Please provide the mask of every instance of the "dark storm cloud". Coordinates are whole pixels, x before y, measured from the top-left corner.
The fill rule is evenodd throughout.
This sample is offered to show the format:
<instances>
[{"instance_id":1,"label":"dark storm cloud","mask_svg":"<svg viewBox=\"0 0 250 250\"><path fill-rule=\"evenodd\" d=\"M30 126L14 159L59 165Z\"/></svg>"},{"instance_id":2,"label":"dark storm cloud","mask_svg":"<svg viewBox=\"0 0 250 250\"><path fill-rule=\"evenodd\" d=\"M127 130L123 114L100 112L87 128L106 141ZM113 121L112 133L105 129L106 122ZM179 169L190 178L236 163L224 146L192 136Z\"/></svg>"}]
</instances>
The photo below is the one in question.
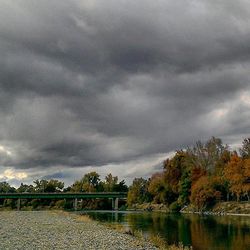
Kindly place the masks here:
<instances>
[{"instance_id":1,"label":"dark storm cloud","mask_svg":"<svg viewBox=\"0 0 250 250\"><path fill-rule=\"evenodd\" d=\"M250 81L250 4L246 1L162 1L76 1L41 1L1 0L0 5L0 146L1 165L19 168L47 168L53 166L75 167L88 166L100 166L112 163L119 163L156 154L169 152L187 146L199 139L207 139L213 135L221 137L228 143L233 142L230 138L236 138L240 140L249 133Z\"/></svg>"}]
</instances>

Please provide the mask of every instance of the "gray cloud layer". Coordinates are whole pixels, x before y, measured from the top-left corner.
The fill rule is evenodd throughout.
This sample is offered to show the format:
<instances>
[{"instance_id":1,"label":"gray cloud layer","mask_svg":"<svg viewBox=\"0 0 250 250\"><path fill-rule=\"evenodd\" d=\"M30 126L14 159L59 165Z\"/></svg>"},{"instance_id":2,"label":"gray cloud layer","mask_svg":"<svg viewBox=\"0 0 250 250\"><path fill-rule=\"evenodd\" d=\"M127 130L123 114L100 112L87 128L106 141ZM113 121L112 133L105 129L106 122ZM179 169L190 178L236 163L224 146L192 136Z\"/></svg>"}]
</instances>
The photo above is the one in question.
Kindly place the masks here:
<instances>
[{"instance_id":1,"label":"gray cloud layer","mask_svg":"<svg viewBox=\"0 0 250 250\"><path fill-rule=\"evenodd\" d=\"M82 1L72 0L64 1L0 0L0 146L0 163L4 166L12 166L16 168L46 168L54 166L100 166L113 163L119 163L156 154L168 152L191 144L198 139L206 139L213 135L221 137L228 143L239 141L250 133L250 74L250 3L244 0L204 1L176 1L172 0L144 1L136 0Z\"/></svg>"}]
</instances>

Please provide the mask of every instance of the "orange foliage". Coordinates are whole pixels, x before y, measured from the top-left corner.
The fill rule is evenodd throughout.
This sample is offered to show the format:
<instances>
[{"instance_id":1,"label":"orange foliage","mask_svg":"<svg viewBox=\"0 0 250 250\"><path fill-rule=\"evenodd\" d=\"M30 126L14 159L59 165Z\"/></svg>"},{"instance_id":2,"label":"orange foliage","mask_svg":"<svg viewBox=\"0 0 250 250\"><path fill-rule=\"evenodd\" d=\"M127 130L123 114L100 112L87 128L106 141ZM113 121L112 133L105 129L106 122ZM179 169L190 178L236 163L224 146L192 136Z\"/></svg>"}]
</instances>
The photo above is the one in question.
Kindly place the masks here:
<instances>
[{"instance_id":1,"label":"orange foliage","mask_svg":"<svg viewBox=\"0 0 250 250\"><path fill-rule=\"evenodd\" d=\"M198 167L194 167L191 172L191 180L193 185L197 180L203 176L205 176L207 173L207 171L202 168Z\"/></svg>"},{"instance_id":2,"label":"orange foliage","mask_svg":"<svg viewBox=\"0 0 250 250\"><path fill-rule=\"evenodd\" d=\"M239 201L241 196L243 195L247 195L249 200L250 186L250 159L245 159L245 160L241 158L236 154L234 154L231 158L230 162L227 165L224 171L224 176L229 183L229 188L232 194L236 195L237 199L237 201Z\"/></svg>"},{"instance_id":3,"label":"orange foliage","mask_svg":"<svg viewBox=\"0 0 250 250\"><path fill-rule=\"evenodd\" d=\"M214 187L217 181L217 179L213 179L212 177L205 176L201 176L195 183L192 187L191 190L191 195L190 199L193 204L199 209L203 209L207 206L212 205L221 197L221 192L216 190Z\"/></svg>"}]
</instances>

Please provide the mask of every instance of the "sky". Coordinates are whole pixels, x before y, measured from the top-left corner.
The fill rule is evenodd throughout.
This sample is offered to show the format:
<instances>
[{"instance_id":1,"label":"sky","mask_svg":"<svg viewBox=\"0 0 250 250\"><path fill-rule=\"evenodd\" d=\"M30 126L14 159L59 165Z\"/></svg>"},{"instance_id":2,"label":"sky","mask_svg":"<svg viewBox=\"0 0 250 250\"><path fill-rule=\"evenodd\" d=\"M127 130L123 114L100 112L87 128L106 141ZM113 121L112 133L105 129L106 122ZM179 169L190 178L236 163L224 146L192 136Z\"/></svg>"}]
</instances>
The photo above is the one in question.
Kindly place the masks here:
<instances>
[{"instance_id":1,"label":"sky","mask_svg":"<svg viewBox=\"0 0 250 250\"><path fill-rule=\"evenodd\" d=\"M129 183L136 177L147 177L160 169L162 161L178 150L194 144L198 140L206 141L212 136L218 137L233 147L240 146L243 139L249 137L250 127L250 1L246 0L149 0L42 0L0 0L0 181L7 181L14 185L31 182L35 179L54 178L64 181L67 186L90 171L96 171L103 177L110 172Z\"/></svg>"}]
</instances>

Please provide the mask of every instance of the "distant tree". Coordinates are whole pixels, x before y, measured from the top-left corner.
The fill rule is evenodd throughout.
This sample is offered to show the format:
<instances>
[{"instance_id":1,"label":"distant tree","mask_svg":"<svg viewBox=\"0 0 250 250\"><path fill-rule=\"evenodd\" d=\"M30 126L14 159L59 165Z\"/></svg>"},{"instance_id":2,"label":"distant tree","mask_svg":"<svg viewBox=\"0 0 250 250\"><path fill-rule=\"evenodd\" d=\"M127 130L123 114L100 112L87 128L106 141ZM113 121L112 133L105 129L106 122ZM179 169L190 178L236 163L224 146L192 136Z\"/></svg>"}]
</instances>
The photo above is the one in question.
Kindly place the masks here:
<instances>
[{"instance_id":1,"label":"distant tree","mask_svg":"<svg viewBox=\"0 0 250 250\"><path fill-rule=\"evenodd\" d=\"M90 173L85 174L81 180L75 182L72 186L72 191L77 192L90 192L101 191L99 190L101 182L100 181L100 176L98 173L94 172L90 172Z\"/></svg>"},{"instance_id":2,"label":"distant tree","mask_svg":"<svg viewBox=\"0 0 250 250\"><path fill-rule=\"evenodd\" d=\"M222 140L219 138L213 137L205 143L203 143L200 141L197 142L195 148L194 146L191 150L190 148L188 149L189 153L193 155L193 165L198 168L202 168L211 173L213 173L217 171L218 170L216 169L221 167L221 159L227 154L224 152L228 152L228 146L223 145Z\"/></svg>"},{"instance_id":3,"label":"distant tree","mask_svg":"<svg viewBox=\"0 0 250 250\"><path fill-rule=\"evenodd\" d=\"M10 184L4 181L5 182L0 182L0 193L15 193L16 191L16 189L15 188L10 186Z\"/></svg>"},{"instance_id":4,"label":"distant tree","mask_svg":"<svg viewBox=\"0 0 250 250\"><path fill-rule=\"evenodd\" d=\"M18 187L17 192L19 193L23 193L27 192L30 193L35 192L35 189L33 185L29 185L21 183L22 184Z\"/></svg>"},{"instance_id":5,"label":"distant tree","mask_svg":"<svg viewBox=\"0 0 250 250\"><path fill-rule=\"evenodd\" d=\"M64 183L60 181L53 179L49 180L45 180L43 179L41 180L35 180L33 183L35 184L34 189L37 192L61 192L64 187Z\"/></svg>"},{"instance_id":6,"label":"distant tree","mask_svg":"<svg viewBox=\"0 0 250 250\"><path fill-rule=\"evenodd\" d=\"M148 190L149 192L152 196L155 203L165 203L166 201L166 184L164 180L164 173L156 173L150 178L149 183Z\"/></svg>"},{"instance_id":7,"label":"distant tree","mask_svg":"<svg viewBox=\"0 0 250 250\"><path fill-rule=\"evenodd\" d=\"M105 181L103 185L104 185L104 191L109 192L115 191L114 190L118 182L118 177L116 176L113 177L111 173L110 173L105 177Z\"/></svg>"},{"instance_id":8,"label":"distant tree","mask_svg":"<svg viewBox=\"0 0 250 250\"><path fill-rule=\"evenodd\" d=\"M164 173L156 173L150 178L149 183L148 190L151 195L153 198L154 203L160 203L169 204L173 202L173 201L177 199L176 196L171 187L166 181Z\"/></svg>"},{"instance_id":9,"label":"distant tree","mask_svg":"<svg viewBox=\"0 0 250 250\"><path fill-rule=\"evenodd\" d=\"M150 183L146 180L142 178L135 178L133 181L132 185L129 188L127 200L128 205L131 206L134 204L138 203L140 204L144 202L148 202L150 199L150 195L148 191L148 185Z\"/></svg>"},{"instance_id":10,"label":"distant tree","mask_svg":"<svg viewBox=\"0 0 250 250\"><path fill-rule=\"evenodd\" d=\"M245 138L247 139L244 139L242 144L242 148L240 148L240 153L242 157L242 158L247 159L249 159L250 157L250 138Z\"/></svg>"},{"instance_id":11,"label":"distant tree","mask_svg":"<svg viewBox=\"0 0 250 250\"><path fill-rule=\"evenodd\" d=\"M102 183L104 191L109 192L127 192L128 190L127 184L126 186L124 179L118 183L118 177L116 176L112 176L112 174L110 173L105 177L105 181Z\"/></svg>"},{"instance_id":12,"label":"distant tree","mask_svg":"<svg viewBox=\"0 0 250 250\"><path fill-rule=\"evenodd\" d=\"M119 192L127 192L128 191L128 187L125 183L125 180L120 181L116 186L115 185L114 191Z\"/></svg>"}]
</instances>

